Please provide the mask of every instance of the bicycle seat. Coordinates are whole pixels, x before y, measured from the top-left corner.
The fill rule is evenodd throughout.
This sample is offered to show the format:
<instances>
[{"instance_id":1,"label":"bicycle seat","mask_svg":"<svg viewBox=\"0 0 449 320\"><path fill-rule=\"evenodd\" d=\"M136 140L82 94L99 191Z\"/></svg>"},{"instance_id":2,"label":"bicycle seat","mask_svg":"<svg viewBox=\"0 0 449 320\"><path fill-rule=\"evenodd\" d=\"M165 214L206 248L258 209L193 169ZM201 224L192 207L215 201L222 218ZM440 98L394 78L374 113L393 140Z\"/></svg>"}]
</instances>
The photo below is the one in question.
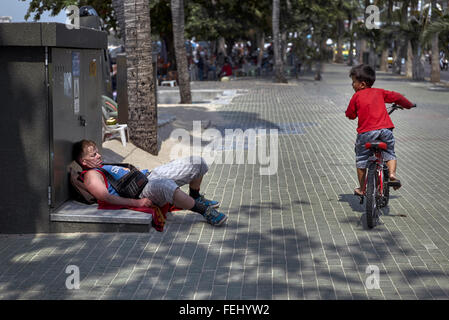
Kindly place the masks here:
<instances>
[{"instance_id":1,"label":"bicycle seat","mask_svg":"<svg viewBox=\"0 0 449 320\"><path fill-rule=\"evenodd\" d=\"M365 144L365 148L367 149L378 150L387 150L387 144L385 142L381 141L372 141L374 142L369 142Z\"/></svg>"}]
</instances>

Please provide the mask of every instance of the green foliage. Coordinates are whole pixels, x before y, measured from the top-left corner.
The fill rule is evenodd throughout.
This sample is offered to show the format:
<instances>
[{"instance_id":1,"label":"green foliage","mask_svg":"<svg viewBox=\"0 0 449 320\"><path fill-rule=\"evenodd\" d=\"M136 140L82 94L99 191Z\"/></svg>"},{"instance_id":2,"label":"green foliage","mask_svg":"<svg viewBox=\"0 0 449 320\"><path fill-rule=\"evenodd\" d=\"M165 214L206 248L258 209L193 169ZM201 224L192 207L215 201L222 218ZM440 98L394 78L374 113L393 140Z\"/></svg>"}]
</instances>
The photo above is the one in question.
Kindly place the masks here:
<instances>
[{"instance_id":1,"label":"green foliage","mask_svg":"<svg viewBox=\"0 0 449 320\"><path fill-rule=\"evenodd\" d=\"M268 33L271 29L271 1L267 0L247 0L243 1L229 0L217 0L213 1L207 0L193 0L187 2L186 11L186 22L185 29L189 37L195 37L202 40L215 40L222 36L229 40L233 40L248 39L251 30L256 29L260 31Z\"/></svg>"},{"instance_id":2,"label":"green foliage","mask_svg":"<svg viewBox=\"0 0 449 320\"><path fill-rule=\"evenodd\" d=\"M433 34L438 33L439 35L439 43L440 49L444 50L447 56L449 53L449 14L441 16L436 20L429 24L429 25L424 32L422 37L424 42L427 43L429 42Z\"/></svg>"},{"instance_id":3,"label":"green foliage","mask_svg":"<svg viewBox=\"0 0 449 320\"><path fill-rule=\"evenodd\" d=\"M172 36L172 22L170 4L170 0L151 0L150 3L151 30L152 34L168 35Z\"/></svg>"},{"instance_id":4,"label":"green foliage","mask_svg":"<svg viewBox=\"0 0 449 320\"><path fill-rule=\"evenodd\" d=\"M348 15L348 9L350 14L356 9L352 5L342 0L336 1L316 0L318 1L308 0L300 0L295 3L294 9L295 13L291 22L298 32L299 38L293 39L295 53L304 61L321 61L326 59L329 55L329 51L325 44L326 40L330 38L335 40L338 37L344 36L344 28L339 28ZM307 35L311 35L311 40L306 39Z\"/></svg>"},{"instance_id":5,"label":"green foliage","mask_svg":"<svg viewBox=\"0 0 449 320\"><path fill-rule=\"evenodd\" d=\"M71 5L76 5L79 7L87 5L92 5L105 23L107 29L111 28L116 29L116 20L111 4L111 0L31 0L29 7L25 16L25 20L27 20L33 15L33 21L39 21L42 14L46 11L50 11L50 16L56 16L67 7ZM22 1L28 1L26 0L19 0Z\"/></svg>"},{"instance_id":6,"label":"green foliage","mask_svg":"<svg viewBox=\"0 0 449 320\"><path fill-rule=\"evenodd\" d=\"M364 23L366 7L371 1L351 0L281 0L280 32L296 32L300 38L288 40L295 42L298 55L315 59L322 59L322 43L328 39L348 41L355 35L357 39L366 39L374 47L378 49L389 47L394 40L427 43L434 32L439 32L442 45L447 45L449 34L447 30L449 17L439 14L431 23L426 10L416 12L418 0L377 0L376 5L380 6L383 25L381 29L368 30ZM222 36L229 42L241 40L253 40L256 32L264 32L268 40L271 35L272 0L184 0L185 10L185 38L195 37L199 40L216 40ZM69 5L92 5L103 19L107 28L116 29L116 17L111 5L111 0L31 0L26 17L38 21L44 11L49 10L52 15L56 15ZM170 0L150 0L152 33L167 37L172 34ZM350 20L354 23L352 29L342 27L345 20ZM406 8L409 7L414 8L408 18ZM393 4L400 5L398 10L393 10ZM312 34L312 38L309 42L305 36Z\"/></svg>"}]
</instances>

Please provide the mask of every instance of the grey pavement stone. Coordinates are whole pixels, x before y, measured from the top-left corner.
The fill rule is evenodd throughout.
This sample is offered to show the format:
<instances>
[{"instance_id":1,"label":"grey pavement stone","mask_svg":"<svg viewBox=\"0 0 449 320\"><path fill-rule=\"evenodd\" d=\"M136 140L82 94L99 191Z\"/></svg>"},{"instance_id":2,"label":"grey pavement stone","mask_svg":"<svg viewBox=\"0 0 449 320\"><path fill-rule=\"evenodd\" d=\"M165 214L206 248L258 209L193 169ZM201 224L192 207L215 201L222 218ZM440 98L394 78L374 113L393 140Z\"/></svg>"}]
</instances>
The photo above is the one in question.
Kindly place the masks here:
<instances>
[{"instance_id":1,"label":"grey pavement stone","mask_svg":"<svg viewBox=\"0 0 449 320\"><path fill-rule=\"evenodd\" d=\"M124 233L104 234L0 235L0 299L314 299L449 299L449 220L447 216L449 172L445 169L449 160L448 102L449 92L427 90L427 84L410 82L385 73L378 73L375 86L397 91L418 104L418 109L393 113L392 118L395 125L396 151L399 158L398 174L405 185L398 191L394 191L381 224L373 230L365 230L361 219L364 208L352 194L356 181L353 152L356 123L345 118L344 111L353 93L348 75L349 68L342 65L326 65L322 82L315 82L309 75L282 85L275 84L267 79L240 79L228 82L193 82L192 89L244 90L217 109L225 121L210 124L224 133L225 129L278 128L278 164L276 174L269 176L259 175L260 163L226 164L213 163L203 180L202 189L208 197L221 201L221 210L229 215L228 223L220 228L213 228L198 217L185 212L171 214L163 233L152 231L147 234ZM65 267L71 264L78 265L81 275L81 290L74 292L65 289ZM379 266L380 274L380 290L367 290L365 286L367 265ZM251 151L245 150L245 160Z\"/></svg>"}]
</instances>

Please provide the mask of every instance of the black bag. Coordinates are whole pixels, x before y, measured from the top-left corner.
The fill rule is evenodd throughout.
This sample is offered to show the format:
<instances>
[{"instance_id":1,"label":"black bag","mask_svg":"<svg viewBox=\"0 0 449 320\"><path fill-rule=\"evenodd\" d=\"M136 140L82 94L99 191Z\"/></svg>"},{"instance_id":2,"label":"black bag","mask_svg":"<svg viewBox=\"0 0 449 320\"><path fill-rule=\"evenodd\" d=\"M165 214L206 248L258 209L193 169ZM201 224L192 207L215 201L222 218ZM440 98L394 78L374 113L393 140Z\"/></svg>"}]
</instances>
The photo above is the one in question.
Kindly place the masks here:
<instances>
[{"instance_id":1,"label":"black bag","mask_svg":"<svg viewBox=\"0 0 449 320\"><path fill-rule=\"evenodd\" d=\"M121 197L128 198L138 199L140 194L148 182L146 175L130 164L118 163L120 164L105 164L106 165L112 165L126 167L130 169L130 172L125 175L117 180L108 172L101 168L97 168L105 174L108 181Z\"/></svg>"}]
</instances>

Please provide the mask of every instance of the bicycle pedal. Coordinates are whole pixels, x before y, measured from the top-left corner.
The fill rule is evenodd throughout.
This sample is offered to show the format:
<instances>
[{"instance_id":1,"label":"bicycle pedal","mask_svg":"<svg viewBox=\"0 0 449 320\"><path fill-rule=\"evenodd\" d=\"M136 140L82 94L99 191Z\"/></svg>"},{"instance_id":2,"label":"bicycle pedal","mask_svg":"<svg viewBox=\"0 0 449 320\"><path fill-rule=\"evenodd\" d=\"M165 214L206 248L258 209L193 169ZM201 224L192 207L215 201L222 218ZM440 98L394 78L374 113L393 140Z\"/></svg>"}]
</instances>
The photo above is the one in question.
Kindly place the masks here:
<instances>
[{"instance_id":1,"label":"bicycle pedal","mask_svg":"<svg viewBox=\"0 0 449 320\"><path fill-rule=\"evenodd\" d=\"M389 181L388 184L389 187L401 187L401 182L397 180L393 181Z\"/></svg>"}]
</instances>

